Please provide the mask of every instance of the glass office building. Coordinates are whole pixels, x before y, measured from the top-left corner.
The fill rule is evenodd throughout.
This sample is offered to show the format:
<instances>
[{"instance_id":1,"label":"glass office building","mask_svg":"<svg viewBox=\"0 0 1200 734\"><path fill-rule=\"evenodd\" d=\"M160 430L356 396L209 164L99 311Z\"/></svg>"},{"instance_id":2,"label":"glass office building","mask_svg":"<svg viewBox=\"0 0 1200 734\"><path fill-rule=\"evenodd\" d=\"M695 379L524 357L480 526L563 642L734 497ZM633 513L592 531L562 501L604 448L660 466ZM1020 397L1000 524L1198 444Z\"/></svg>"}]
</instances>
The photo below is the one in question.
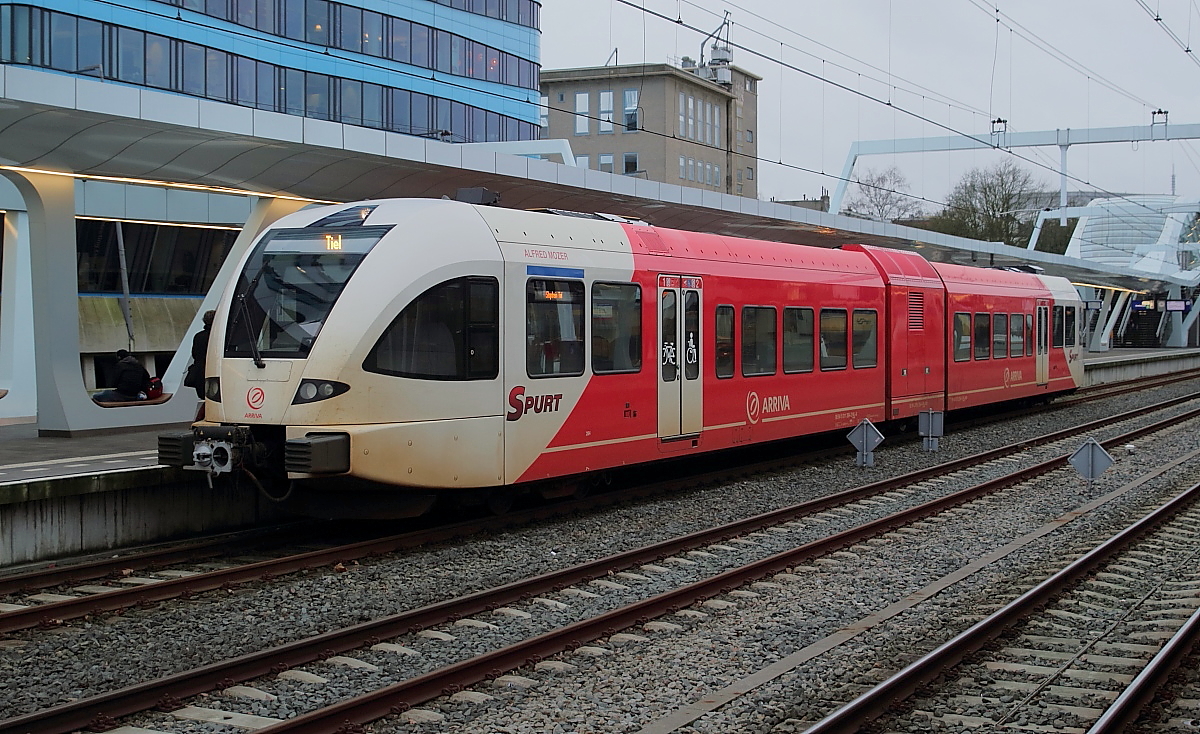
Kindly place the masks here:
<instances>
[{"instance_id":1,"label":"glass office building","mask_svg":"<svg viewBox=\"0 0 1200 734\"><path fill-rule=\"evenodd\" d=\"M354 4L319 0L40 0L37 5L0 2L0 64L20 65L292 115L328 120L452 142L488 142L536 139L539 135L537 98L539 82L540 5L533 0L358 0ZM137 295L179 294L204 295L216 274L209 261L221 262L237 231L191 229L162 224L127 224L131 289ZM79 220L77 243L81 294L119 292L115 221Z\"/></svg>"},{"instance_id":2,"label":"glass office building","mask_svg":"<svg viewBox=\"0 0 1200 734\"><path fill-rule=\"evenodd\" d=\"M38 0L38 4L0 3L0 63L31 66L277 112L457 142L528 140L538 138L539 39L540 5L532 0L364 0L351 3L311 0Z\"/></svg>"},{"instance_id":3,"label":"glass office building","mask_svg":"<svg viewBox=\"0 0 1200 734\"><path fill-rule=\"evenodd\" d=\"M67 0L0 0L0 64L43 74L95 81L114 90L113 99L131 99L125 88L161 92L153 104L168 106L176 94L183 110L199 99L283 115L329 121L452 143L519 141L538 138L540 3L532 0ZM76 184L76 266L79 302L79 352L86 389L105 388L113 348L130 344L152 373L163 374L251 211L249 197L181 192L152 186L78 180ZM23 210L22 197L8 183L0 187L6 209ZM25 325L14 338L22 351L32 353L32 331ZM121 123L121 130L137 129L143 111L135 107ZM128 291L133 325L127 325L118 301ZM12 384L4 408L33 386ZM330 158L359 156L356 149L326 151ZM0 279L21 278L19 266L0 271ZM5 242L0 243L0 262L17 250ZM19 146L20 134L9 131L8 144ZM96 162L84 154L79 163L82 170ZM14 412L10 415L30 415L29 406ZM223 114L220 105L211 105L210 114ZM12 294L5 307L17 308ZM69 159L61 167L75 169Z\"/></svg>"}]
</instances>

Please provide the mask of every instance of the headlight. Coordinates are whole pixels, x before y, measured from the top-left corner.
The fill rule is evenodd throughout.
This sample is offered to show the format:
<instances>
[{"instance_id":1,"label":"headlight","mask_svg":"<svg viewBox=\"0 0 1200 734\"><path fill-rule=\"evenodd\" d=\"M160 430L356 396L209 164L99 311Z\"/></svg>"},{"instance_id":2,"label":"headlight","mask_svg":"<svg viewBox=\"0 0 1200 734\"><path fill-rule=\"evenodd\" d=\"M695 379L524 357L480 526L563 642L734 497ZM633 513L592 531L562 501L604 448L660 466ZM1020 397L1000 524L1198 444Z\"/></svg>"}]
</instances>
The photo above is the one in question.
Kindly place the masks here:
<instances>
[{"instance_id":1,"label":"headlight","mask_svg":"<svg viewBox=\"0 0 1200 734\"><path fill-rule=\"evenodd\" d=\"M294 398L292 404L303 404L327 399L344 393L349 390L349 385L335 381L306 379L301 381Z\"/></svg>"},{"instance_id":2,"label":"headlight","mask_svg":"<svg viewBox=\"0 0 1200 734\"><path fill-rule=\"evenodd\" d=\"M206 398L215 402L221 402L220 377L206 377L204 385L204 393Z\"/></svg>"}]
</instances>

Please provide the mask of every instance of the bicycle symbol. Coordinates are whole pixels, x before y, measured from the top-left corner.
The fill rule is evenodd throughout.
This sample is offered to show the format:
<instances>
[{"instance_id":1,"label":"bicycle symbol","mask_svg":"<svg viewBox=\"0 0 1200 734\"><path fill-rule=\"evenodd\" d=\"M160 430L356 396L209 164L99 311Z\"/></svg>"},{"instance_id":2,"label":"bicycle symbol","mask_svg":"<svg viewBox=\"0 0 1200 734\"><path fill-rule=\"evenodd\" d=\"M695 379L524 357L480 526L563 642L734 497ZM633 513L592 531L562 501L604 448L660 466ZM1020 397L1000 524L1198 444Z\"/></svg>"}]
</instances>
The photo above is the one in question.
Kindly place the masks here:
<instances>
[{"instance_id":1,"label":"bicycle symbol","mask_svg":"<svg viewBox=\"0 0 1200 734\"><path fill-rule=\"evenodd\" d=\"M662 346L662 365L676 365L676 345L672 343L664 343Z\"/></svg>"}]
</instances>

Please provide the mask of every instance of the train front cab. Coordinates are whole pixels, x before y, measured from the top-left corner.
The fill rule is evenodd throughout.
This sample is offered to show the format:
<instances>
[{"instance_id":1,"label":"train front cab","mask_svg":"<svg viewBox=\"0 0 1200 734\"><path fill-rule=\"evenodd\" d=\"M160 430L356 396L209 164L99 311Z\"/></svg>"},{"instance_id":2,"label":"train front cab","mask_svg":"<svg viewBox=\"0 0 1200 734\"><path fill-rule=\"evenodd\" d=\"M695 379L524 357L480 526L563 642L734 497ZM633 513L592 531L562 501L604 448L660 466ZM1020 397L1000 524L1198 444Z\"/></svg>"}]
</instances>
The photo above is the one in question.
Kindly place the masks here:
<instances>
[{"instance_id":1,"label":"train front cab","mask_svg":"<svg viewBox=\"0 0 1200 734\"><path fill-rule=\"evenodd\" d=\"M242 272L225 290L210 341L207 381L213 388L206 404L206 421L195 425L193 445L208 441L228 443L237 455L224 472L266 485L272 498L282 498L301 514L335 517L402 517L421 513L443 491L502 484L503 421L500 372L501 264L496 242L485 222L462 203L433 200L399 200L298 212L269 229L241 263ZM432 338L435 326L444 337Z\"/></svg>"}]
</instances>

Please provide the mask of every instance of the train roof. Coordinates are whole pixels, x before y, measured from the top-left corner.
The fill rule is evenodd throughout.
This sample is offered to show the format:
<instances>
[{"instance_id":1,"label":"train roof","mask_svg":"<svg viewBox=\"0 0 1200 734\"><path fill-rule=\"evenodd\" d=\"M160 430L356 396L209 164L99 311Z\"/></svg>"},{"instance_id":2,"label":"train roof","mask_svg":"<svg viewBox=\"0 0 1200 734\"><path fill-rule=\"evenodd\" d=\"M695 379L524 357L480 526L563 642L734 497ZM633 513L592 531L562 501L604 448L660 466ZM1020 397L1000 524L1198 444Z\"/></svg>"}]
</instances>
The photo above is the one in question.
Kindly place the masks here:
<instances>
[{"instance_id":1,"label":"train roof","mask_svg":"<svg viewBox=\"0 0 1200 734\"><path fill-rule=\"evenodd\" d=\"M500 241L511 241L548 246L625 252L628 247L636 255L665 255L731 263L768 264L789 267L878 275L876 268L859 254L835 249L757 240L658 227L618 217L580 216L545 211L535 212L480 206L476 209Z\"/></svg>"}]
</instances>

